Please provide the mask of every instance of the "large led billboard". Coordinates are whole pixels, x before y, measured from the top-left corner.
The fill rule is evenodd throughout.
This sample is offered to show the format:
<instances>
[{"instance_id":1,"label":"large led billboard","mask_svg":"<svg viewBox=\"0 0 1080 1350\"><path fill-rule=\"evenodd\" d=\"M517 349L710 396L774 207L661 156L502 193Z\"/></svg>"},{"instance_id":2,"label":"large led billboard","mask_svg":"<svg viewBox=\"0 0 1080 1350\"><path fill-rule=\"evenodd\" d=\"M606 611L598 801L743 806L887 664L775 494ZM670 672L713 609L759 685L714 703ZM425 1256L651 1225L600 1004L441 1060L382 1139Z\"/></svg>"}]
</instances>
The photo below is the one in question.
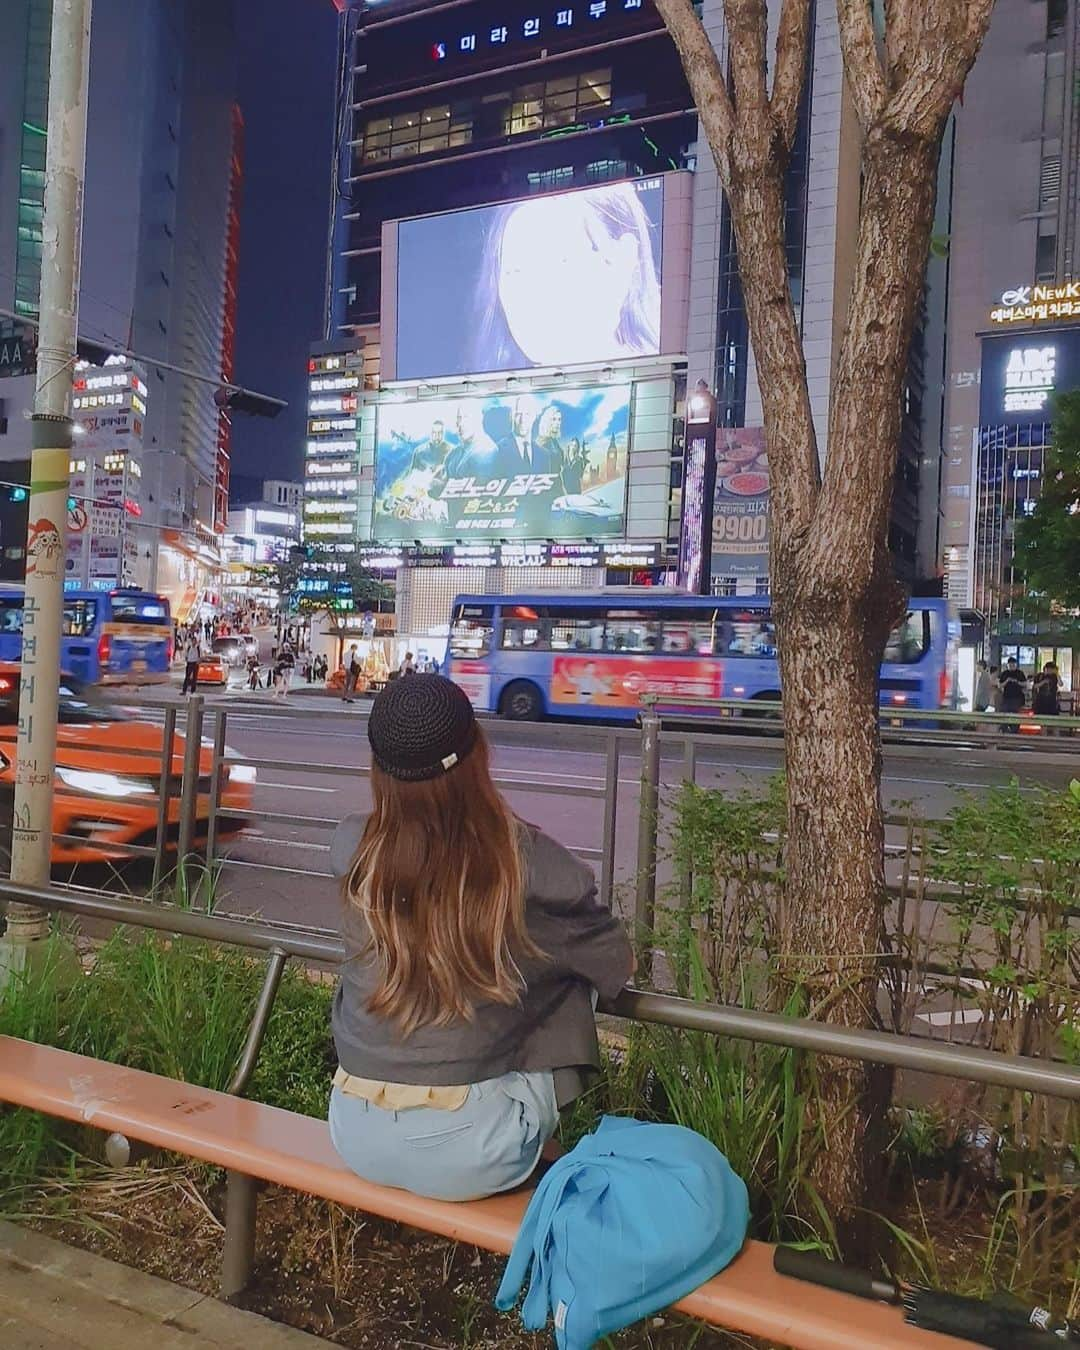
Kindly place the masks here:
<instances>
[{"instance_id":1,"label":"large led billboard","mask_svg":"<svg viewBox=\"0 0 1080 1350\"><path fill-rule=\"evenodd\" d=\"M677 173L387 223L383 239L383 380L430 379L538 368L550 369L652 357L684 350L688 265L689 175Z\"/></svg>"},{"instance_id":2,"label":"large led billboard","mask_svg":"<svg viewBox=\"0 0 1080 1350\"><path fill-rule=\"evenodd\" d=\"M542 539L569 540L621 535L624 530L631 386L615 386L482 397L459 397L380 405L378 415L373 536L379 543Z\"/></svg>"}]
</instances>

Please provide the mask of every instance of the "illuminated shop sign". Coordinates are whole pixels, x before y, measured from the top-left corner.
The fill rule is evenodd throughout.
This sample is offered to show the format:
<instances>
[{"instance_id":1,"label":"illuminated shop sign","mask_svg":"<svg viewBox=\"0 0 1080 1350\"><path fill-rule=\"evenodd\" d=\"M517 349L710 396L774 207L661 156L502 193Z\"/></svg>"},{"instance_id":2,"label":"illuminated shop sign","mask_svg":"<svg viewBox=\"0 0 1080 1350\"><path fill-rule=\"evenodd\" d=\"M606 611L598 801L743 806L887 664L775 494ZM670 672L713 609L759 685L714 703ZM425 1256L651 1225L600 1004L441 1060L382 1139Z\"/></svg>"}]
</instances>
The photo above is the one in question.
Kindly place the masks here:
<instances>
[{"instance_id":1,"label":"illuminated shop sign","mask_svg":"<svg viewBox=\"0 0 1080 1350\"><path fill-rule=\"evenodd\" d=\"M1057 285L1036 284L1007 289L1002 294L998 303L990 312L990 323L1002 326L1043 323L1080 318L1080 281L1070 281Z\"/></svg>"},{"instance_id":2,"label":"illuminated shop sign","mask_svg":"<svg viewBox=\"0 0 1080 1350\"><path fill-rule=\"evenodd\" d=\"M980 421L983 426L1028 424L1050 421L1053 414L1053 395L1080 387L1080 327L1027 335L983 337L980 395Z\"/></svg>"},{"instance_id":3,"label":"illuminated shop sign","mask_svg":"<svg viewBox=\"0 0 1080 1350\"><path fill-rule=\"evenodd\" d=\"M1006 365L1004 385L1004 408L1005 412L1036 412L1044 410L1055 383L1057 352L1056 345L1034 347L1015 347L1010 351Z\"/></svg>"},{"instance_id":4,"label":"illuminated shop sign","mask_svg":"<svg viewBox=\"0 0 1080 1350\"><path fill-rule=\"evenodd\" d=\"M541 9L517 18L478 29L469 30L432 42L430 49L431 60L439 64L453 57L467 57L490 52L518 42L538 43L545 38L557 38L575 30L599 24L621 13L642 11L645 7L644 0L579 0L575 3Z\"/></svg>"}]
</instances>

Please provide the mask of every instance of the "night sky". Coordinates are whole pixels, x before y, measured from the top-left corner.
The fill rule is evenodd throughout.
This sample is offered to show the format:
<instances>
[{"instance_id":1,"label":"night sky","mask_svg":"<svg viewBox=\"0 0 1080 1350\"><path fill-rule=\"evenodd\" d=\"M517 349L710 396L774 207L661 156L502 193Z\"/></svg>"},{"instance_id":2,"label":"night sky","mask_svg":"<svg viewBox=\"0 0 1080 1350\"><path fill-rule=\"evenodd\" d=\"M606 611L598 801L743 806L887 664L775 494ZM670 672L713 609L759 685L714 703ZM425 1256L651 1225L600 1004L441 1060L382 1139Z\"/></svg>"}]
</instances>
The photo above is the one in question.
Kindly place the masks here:
<instances>
[{"instance_id":1,"label":"night sky","mask_svg":"<svg viewBox=\"0 0 1080 1350\"><path fill-rule=\"evenodd\" d=\"M290 407L275 420L239 416L233 419L233 478L301 478L302 474L306 392L305 365L309 343L322 338L323 289L334 106L337 17L331 0L237 0L237 26L240 37L239 97L246 125L240 252L236 381L255 391L288 400Z\"/></svg>"}]
</instances>

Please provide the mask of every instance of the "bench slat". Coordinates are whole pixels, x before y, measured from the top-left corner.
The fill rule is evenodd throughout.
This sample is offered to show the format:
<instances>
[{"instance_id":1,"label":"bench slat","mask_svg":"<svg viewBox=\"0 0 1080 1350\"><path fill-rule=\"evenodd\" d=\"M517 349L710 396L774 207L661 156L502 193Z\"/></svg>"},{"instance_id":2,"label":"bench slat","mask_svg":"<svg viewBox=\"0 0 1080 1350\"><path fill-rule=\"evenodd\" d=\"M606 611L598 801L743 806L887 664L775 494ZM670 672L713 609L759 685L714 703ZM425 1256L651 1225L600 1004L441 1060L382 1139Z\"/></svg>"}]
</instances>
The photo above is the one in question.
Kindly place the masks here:
<instances>
[{"instance_id":1,"label":"bench slat","mask_svg":"<svg viewBox=\"0 0 1080 1350\"><path fill-rule=\"evenodd\" d=\"M323 1121L225 1094L9 1037L0 1037L0 1100L106 1131L118 1131L139 1141L497 1253L509 1254L530 1196L523 1192L461 1204L430 1200L363 1181L341 1164ZM961 1350L970 1343L905 1326L898 1310L782 1277L772 1269L772 1247L752 1241L730 1267L675 1306L685 1315L803 1350Z\"/></svg>"}]
</instances>

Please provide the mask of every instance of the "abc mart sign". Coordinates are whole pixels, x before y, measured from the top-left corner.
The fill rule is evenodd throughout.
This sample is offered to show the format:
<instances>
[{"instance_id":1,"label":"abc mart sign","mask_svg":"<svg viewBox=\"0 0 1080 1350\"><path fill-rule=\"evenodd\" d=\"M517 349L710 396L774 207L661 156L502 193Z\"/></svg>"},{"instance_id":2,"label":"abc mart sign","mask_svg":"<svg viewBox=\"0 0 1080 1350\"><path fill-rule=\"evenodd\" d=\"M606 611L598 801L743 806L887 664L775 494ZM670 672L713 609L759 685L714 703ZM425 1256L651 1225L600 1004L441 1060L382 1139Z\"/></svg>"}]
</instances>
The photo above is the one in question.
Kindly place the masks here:
<instances>
[{"instance_id":1,"label":"abc mart sign","mask_svg":"<svg viewBox=\"0 0 1080 1350\"><path fill-rule=\"evenodd\" d=\"M1058 285L1033 284L1005 290L998 303L990 312L990 323L1005 327L1020 324L1032 324L1080 319L1080 281L1071 281Z\"/></svg>"}]
</instances>

